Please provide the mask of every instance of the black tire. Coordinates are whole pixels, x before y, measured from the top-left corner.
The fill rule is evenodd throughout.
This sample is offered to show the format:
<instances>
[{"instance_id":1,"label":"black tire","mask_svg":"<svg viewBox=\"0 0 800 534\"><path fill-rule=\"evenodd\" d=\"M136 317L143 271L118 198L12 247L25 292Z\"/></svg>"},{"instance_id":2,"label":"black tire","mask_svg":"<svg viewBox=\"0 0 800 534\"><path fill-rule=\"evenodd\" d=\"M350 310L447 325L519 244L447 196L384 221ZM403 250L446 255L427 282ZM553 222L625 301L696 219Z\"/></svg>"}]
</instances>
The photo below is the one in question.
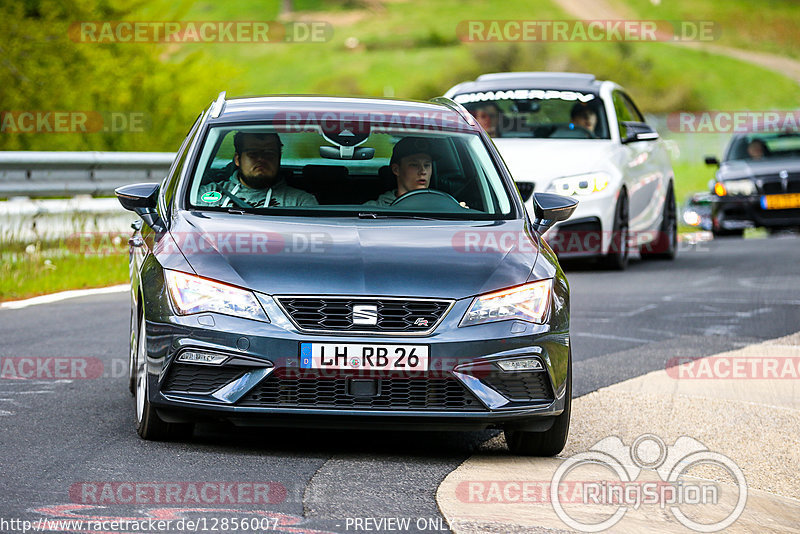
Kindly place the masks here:
<instances>
[{"instance_id":1,"label":"black tire","mask_svg":"<svg viewBox=\"0 0 800 534\"><path fill-rule=\"evenodd\" d=\"M611 241L608 252L601 260L601 264L605 267L612 270L625 270L628 264L629 258L628 231L629 212L628 209L628 200L626 191L622 190L619 194L616 206Z\"/></svg>"},{"instance_id":2,"label":"black tire","mask_svg":"<svg viewBox=\"0 0 800 534\"><path fill-rule=\"evenodd\" d=\"M136 355L135 388L135 419L137 432L142 439L148 440L163 441L191 437L194 425L190 423L167 423L160 418L150 403L148 396L148 383L146 358L147 348L145 330L145 323L143 315L139 312L137 319L138 326Z\"/></svg>"},{"instance_id":3,"label":"black tire","mask_svg":"<svg viewBox=\"0 0 800 534\"><path fill-rule=\"evenodd\" d=\"M572 385L572 359L571 351L569 355L565 406L563 412L556 417L551 428L543 432L535 432L515 430L504 430L506 441L510 452L517 455L550 457L557 455L563 450L568 438L571 413Z\"/></svg>"},{"instance_id":4,"label":"black tire","mask_svg":"<svg viewBox=\"0 0 800 534\"><path fill-rule=\"evenodd\" d=\"M136 357L136 353L138 346L138 329L139 329L137 321L139 315L132 303L130 314L130 338L129 361L129 373L128 388L131 395L135 397L136 387L136 375L135 371L136 367L135 361Z\"/></svg>"},{"instance_id":5,"label":"black tire","mask_svg":"<svg viewBox=\"0 0 800 534\"><path fill-rule=\"evenodd\" d=\"M675 260L677 248L677 215L675 197L672 184L670 183L662 210L662 221L657 238L652 242L640 247L640 252L643 259Z\"/></svg>"}]
</instances>

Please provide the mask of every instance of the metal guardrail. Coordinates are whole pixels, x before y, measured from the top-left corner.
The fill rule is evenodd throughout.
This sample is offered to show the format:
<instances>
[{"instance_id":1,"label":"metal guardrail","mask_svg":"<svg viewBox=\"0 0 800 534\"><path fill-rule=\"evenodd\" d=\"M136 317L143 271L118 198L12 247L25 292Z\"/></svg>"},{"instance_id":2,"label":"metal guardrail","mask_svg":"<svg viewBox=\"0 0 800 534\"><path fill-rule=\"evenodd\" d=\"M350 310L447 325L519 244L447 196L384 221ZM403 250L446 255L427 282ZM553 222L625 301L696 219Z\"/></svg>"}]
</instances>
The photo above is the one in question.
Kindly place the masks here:
<instances>
[{"instance_id":1,"label":"metal guardrail","mask_svg":"<svg viewBox=\"0 0 800 534\"><path fill-rule=\"evenodd\" d=\"M30 197L92 195L97 196L112 195L115 188L126 184L138 182L159 182L165 177L175 157L174 153L162 152L61 152L9 151L0 153L0 198L23 196Z\"/></svg>"}]
</instances>

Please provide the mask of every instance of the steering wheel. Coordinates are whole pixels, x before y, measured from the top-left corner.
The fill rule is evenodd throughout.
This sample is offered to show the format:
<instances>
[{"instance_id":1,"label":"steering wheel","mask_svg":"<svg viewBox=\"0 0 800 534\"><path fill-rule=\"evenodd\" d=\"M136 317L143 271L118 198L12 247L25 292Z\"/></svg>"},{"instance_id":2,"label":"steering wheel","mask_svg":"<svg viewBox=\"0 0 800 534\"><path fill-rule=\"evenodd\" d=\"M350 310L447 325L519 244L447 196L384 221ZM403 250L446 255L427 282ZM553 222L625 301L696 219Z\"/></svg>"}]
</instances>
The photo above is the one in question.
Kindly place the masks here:
<instances>
[{"instance_id":1,"label":"steering wheel","mask_svg":"<svg viewBox=\"0 0 800 534\"><path fill-rule=\"evenodd\" d=\"M428 208L445 207L441 201L448 200L446 207L449 207L451 202L457 206L461 207L459 202L452 196L445 192L427 188L409 191L395 199L389 206L394 206L405 203L410 205L406 207ZM417 202L411 200L416 198ZM425 202L429 200L432 202Z\"/></svg>"}]
</instances>

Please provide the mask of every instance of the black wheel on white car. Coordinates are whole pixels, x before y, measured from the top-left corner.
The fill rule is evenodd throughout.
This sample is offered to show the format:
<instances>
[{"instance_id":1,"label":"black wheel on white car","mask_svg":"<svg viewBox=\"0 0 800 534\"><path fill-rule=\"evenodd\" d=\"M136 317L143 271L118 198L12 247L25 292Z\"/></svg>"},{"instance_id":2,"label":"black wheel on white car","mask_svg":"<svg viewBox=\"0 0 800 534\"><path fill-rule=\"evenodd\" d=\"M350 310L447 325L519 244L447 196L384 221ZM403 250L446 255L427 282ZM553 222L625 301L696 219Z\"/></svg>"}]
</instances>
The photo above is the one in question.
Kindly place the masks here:
<instances>
[{"instance_id":1,"label":"black wheel on white car","mask_svg":"<svg viewBox=\"0 0 800 534\"><path fill-rule=\"evenodd\" d=\"M616 206L611 239L608 252L602 260L602 264L607 268L614 270L623 270L627 267L629 259L629 249L628 238L629 220L628 199L626 191L623 189L619 194Z\"/></svg>"},{"instance_id":2,"label":"black wheel on white car","mask_svg":"<svg viewBox=\"0 0 800 534\"><path fill-rule=\"evenodd\" d=\"M662 222L657 236L655 240L640 247L640 252L643 259L655 259L672 260L676 258L677 244L677 213L673 185L670 183L662 210Z\"/></svg>"},{"instance_id":3,"label":"black wheel on white car","mask_svg":"<svg viewBox=\"0 0 800 534\"><path fill-rule=\"evenodd\" d=\"M144 317L140 312L137 316L138 329L135 362L135 400L136 430L140 437L146 440L152 440L161 441L191 436L194 424L189 423L167 423L160 418L150 403L148 396L147 349Z\"/></svg>"},{"instance_id":4,"label":"black wheel on white car","mask_svg":"<svg viewBox=\"0 0 800 534\"><path fill-rule=\"evenodd\" d=\"M528 456L555 456L563 450L568 437L571 412L572 384L572 358L570 350L568 365L565 399L565 406L563 412L555 418L552 426L545 432L536 432L513 430L503 430L509 450L514 454Z\"/></svg>"}]
</instances>

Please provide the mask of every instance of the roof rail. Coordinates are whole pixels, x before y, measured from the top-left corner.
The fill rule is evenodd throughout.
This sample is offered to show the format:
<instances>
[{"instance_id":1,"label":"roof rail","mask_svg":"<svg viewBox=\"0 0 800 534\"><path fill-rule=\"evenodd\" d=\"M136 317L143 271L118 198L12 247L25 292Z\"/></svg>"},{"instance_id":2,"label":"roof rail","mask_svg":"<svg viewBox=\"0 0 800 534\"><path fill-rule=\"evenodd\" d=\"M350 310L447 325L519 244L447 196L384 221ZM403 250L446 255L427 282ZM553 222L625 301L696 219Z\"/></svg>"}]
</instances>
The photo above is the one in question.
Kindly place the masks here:
<instances>
[{"instance_id":1,"label":"roof rail","mask_svg":"<svg viewBox=\"0 0 800 534\"><path fill-rule=\"evenodd\" d=\"M430 100L430 102L442 104L448 107L459 114L469 125L474 126L478 126L473 116L460 104L447 97L440 96L434 98Z\"/></svg>"},{"instance_id":2,"label":"roof rail","mask_svg":"<svg viewBox=\"0 0 800 534\"><path fill-rule=\"evenodd\" d=\"M559 78L585 82L590 83L596 81L595 75L586 73L558 72L506 72L502 73L491 73L478 76L477 81L483 81L502 80L516 78Z\"/></svg>"},{"instance_id":3,"label":"roof rail","mask_svg":"<svg viewBox=\"0 0 800 534\"><path fill-rule=\"evenodd\" d=\"M211 118L218 118L223 110L225 103L226 96L226 92L222 90L219 94L217 98L212 105L211 110Z\"/></svg>"}]
</instances>

